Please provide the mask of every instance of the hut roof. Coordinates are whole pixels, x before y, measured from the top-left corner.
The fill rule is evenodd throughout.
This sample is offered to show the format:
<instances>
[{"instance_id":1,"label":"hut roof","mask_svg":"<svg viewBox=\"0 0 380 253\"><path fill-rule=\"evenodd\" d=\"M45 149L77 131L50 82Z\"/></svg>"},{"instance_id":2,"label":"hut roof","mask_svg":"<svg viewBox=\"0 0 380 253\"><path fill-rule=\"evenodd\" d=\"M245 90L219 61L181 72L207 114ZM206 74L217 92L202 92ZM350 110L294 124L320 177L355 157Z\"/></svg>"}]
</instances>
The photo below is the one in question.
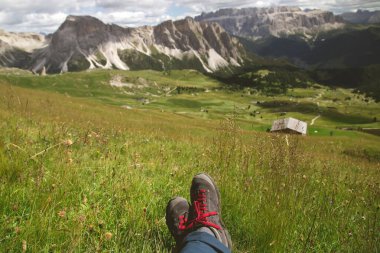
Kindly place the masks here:
<instances>
[{"instance_id":1,"label":"hut roof","mask_svg":"<svg viewBox=\"0 0 380 253\"><path fill-rule=\"evenodd\" d=\"M307 129L307 123L293 118L284 118L286 119L281 119L274 121L271 130L271 132L283 131L290 130L303 135L306 135Z\"/></svg>"}]
</instances>

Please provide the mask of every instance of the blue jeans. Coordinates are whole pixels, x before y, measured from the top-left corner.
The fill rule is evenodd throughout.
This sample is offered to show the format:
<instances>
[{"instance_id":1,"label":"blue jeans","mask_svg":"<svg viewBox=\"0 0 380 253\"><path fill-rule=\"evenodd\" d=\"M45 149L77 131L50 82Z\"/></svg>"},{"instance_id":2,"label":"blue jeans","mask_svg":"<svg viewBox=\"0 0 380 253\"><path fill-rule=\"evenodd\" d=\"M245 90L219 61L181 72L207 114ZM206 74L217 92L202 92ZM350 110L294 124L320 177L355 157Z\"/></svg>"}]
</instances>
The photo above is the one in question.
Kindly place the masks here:
<instances>
[{"instance_id":1,"label":"blue jeans","mask_svg":"<svg viewBox=\"0 0 380 253\"><path fill-rule=\"evenodd\" d=\"M229 249L213 236L207 233L203 232L197 232L195 231L186 236L184 240L183 246L181 250L180 249L180 253L232 253Z\"/></svg>"}]
</instances>

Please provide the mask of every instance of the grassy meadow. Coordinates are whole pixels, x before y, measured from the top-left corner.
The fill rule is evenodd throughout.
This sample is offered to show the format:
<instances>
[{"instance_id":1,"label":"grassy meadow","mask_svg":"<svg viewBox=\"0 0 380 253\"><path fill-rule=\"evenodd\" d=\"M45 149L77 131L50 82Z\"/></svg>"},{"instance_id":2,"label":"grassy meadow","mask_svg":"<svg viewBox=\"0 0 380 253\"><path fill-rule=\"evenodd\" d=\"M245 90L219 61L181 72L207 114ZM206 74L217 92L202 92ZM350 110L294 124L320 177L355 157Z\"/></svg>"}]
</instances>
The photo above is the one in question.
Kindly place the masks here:
<instances>
[{"instance_id":1,"label":"grassy meadow","mask_svg":"<svg viewBox=\"0 0 380 253\"><path fill-rule=\"evenodd\" d=\"M346 89L332 89L322 86L306 89L296 88L281 96L271 97L248 89L233 91L214 80L195 71L185 70L166 73L151 71L95 71L46 76L34 76L25 71L1 70L0 75L0 225L0 252L169 252L174 243L165 225L165 206L172 196L188 197L192 176L203 171L212 175L221 190L224 221L231 234L235 252L380 252L380 137L357 131L348 131L343 128L380 128L380 105ZM310 122L315 119L306 137L265 133L273 120L285 116L291 116Z\"/></svg>"}]
</instances>

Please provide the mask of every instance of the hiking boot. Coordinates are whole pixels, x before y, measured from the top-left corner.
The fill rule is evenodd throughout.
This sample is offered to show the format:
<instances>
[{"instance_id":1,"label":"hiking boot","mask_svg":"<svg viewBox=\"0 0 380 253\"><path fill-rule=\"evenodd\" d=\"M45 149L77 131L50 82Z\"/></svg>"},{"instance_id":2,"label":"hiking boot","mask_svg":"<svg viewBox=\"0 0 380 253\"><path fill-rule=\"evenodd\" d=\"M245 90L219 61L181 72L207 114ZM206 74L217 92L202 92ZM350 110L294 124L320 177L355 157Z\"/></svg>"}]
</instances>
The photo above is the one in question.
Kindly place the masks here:
<instances>
[{"instance_id":1,"label":"hiking boot","mask_svg":"<svg viewBox=\"0 0 380 253\"><path fill-rule=\"evenodd\" d=\"M187 200L181 197L177 197L172 199L168 202L166 209L166 223L169 230L174 238L178 247L181 243L184 238L188 233L185 229L185 223L186 223L188 219L189 205Z\"/></svg>"},{"instance_id":2,"label":"hiking boot","mask_svg":"<svg viewBox=\"0 0 380 253\"><path fill-rule=\"evenodd\" d=\"M206 227L211 230L212 234L222 243L231 250L232 244L230 236L222 220L221 213L221 200L219 191L213 180L209 175L202 173L194 176L190 190L191 202L191 206L189 212L189 216L185 230L194 231L200 229L204 231Z\"/></svg>"}]
</instances>

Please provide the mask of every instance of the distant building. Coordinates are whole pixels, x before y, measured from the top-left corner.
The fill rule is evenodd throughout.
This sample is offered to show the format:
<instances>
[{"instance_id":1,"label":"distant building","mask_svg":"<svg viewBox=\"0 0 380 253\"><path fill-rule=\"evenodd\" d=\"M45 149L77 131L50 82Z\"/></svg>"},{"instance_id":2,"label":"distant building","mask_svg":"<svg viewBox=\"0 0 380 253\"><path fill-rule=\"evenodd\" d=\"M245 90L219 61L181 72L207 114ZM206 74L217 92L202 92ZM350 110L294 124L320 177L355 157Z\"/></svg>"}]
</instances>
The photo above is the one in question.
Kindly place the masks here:
<instances>
[{"instance_id":1,"label":"distant building","mask_svg":"<svg viewBox=\"0 0 380 253\"><path fill-rule=\"evenodd\" d=\"M293 118L287 118L285 119L281 119L274 121L271 130L271 132L280 132L296 134L306 135L307 131L307 123Z\"/></svg>"}]
</instances>

